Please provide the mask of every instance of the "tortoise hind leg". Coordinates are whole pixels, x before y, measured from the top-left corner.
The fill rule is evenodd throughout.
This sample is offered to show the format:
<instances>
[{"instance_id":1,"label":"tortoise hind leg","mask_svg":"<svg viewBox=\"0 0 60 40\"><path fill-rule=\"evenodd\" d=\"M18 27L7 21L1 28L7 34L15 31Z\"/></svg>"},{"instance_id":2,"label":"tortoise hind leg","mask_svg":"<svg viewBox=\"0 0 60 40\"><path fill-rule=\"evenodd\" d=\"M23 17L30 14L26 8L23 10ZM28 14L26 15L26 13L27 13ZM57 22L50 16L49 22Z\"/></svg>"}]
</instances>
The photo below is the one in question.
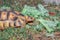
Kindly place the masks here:
<instances>
[{"instance_id":1,"label":"tortoise hind leg","mask_svg":"<svg viewBox=\"0 0 60 40\"><path fill-rule=\"evenodd\" d=\"M0 21L0 30L4 30L4 25L3 21Z\"/></svg>"},{"instance_id":2,"label":"tortoise hind leg","mask_svg":"<svg viewBox=\"0 0 60 40\"><path fill-rule=\"evenodd\" d=\"M11 25L9 25L9 20L6 20L4 23L4 27L7 28Z\"/></svg>"}]
</instances>

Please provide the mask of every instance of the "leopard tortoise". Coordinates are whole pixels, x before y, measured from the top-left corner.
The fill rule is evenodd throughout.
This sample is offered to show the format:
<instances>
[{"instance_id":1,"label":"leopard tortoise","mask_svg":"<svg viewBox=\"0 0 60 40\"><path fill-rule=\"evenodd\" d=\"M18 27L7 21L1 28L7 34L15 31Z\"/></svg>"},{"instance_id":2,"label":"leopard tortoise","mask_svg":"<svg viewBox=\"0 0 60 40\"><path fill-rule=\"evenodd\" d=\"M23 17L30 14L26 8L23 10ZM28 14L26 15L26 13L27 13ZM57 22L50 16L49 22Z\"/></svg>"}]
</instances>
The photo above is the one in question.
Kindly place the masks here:
<instances>
[{"instance_id":1,"label":"leopard tortoise","mask_svg":"<svg viewBox=\"0 0 60 40\"><path fill-rule=\"evenodd\" d=\"M34 18L29 16L26 16L19 12L14 10L8 10L4 9L6 10L0 10L0 30L2 30L6 28L13 27L23 27L28 23L32 23L34 20Z\"/></svg>"}]
</instances>

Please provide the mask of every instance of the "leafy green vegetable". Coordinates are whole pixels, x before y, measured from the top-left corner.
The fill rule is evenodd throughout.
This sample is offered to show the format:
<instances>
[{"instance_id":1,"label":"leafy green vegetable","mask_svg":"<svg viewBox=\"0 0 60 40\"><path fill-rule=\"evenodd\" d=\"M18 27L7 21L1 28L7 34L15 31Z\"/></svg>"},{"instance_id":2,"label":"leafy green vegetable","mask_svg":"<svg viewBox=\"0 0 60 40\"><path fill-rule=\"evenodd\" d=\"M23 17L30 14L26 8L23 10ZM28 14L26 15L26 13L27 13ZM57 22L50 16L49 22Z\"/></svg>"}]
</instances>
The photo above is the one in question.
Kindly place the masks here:
<instances>
[{"instance_id":1,"label":"leafy green vegetable","mask_svg":"<svg viewBox=\"0 0 60 40\"><path fill-rule=\"evenodd\" d=\"M40 9L35 8L37 7L33 7L25 5L22 11L23 14L31 16L35 18L39 18L41 16L49 16L48 12L49 11L45 9L42 5L38 5L38 8Z\"/></svg>"},{"instance_id":2,"label":"leafy green vegetable","mask_svg":"<svg viewBox=\"0 0 60 40\"><path fill-rule=\"evenodd\" d=\"M49 16L48 12L50 12L46 9L45 9L43 5L39 4L38 5L38 9L41 13L42 16Z\"/></svg>"},{"instance_id":3,"label":"leafy green vegetable","mask_svg":"<svg viewBox=\"0 0 60 40\"><path fill-rule=\"evenodd\" d=\"M49 16L48 11L49 10L47 10L40 4L38 4L38 9L35 7L33 7L25 5L23 10L22 11L23 14L31 16L35 18L37 18L35 19L41 22L41 24L45 25L44 26L49 32L54 31L53 27L56 26L55 22L51 21L49 21L41 19L42 18L46 16ZM38 28L41 29L42 27L41 26L40 23L38 27L38 25L33 29L38 29ZM50 24L49 25L49 23L50 23ZM41 28L40 28L40 27L41 27Z\"/></svg>"},{"instance_id":4,"label":"leafy green vegetable","mask_svg":"<svg viewBox=\"0 0 60 40\"><path fill-rule=\"evenodd\" d=\"M49 32L50 32L54 31L55 27L56 25L57 27L57 23L52 21L48 21L43 19L39 19L39 20L44 26L47 30Z\"/></svg>"}]
</instances>

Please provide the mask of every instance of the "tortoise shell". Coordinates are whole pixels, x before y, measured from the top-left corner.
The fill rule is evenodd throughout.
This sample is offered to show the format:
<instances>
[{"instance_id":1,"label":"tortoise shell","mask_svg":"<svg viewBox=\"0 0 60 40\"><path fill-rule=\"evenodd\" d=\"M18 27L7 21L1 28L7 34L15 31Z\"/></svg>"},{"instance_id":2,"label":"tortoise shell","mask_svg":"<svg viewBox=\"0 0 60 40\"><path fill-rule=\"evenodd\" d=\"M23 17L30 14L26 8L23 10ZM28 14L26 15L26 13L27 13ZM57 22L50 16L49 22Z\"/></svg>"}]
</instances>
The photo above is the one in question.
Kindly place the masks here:
<instances>
[{"instance_id":1,"label":"tortoise shell","mask_svg":"<svg viewBox=\"0 0 60 40\"><path fill-rule=\"evenodd\" d=\"M13 10L8 10L10 11L6 10L2 10L2 12L0 9L0 30L3 29L10 27L23 27L28 23L32 23L34 20L34 18L29 16L26 16L17 11Z\"/></svg>"}]
</instances>

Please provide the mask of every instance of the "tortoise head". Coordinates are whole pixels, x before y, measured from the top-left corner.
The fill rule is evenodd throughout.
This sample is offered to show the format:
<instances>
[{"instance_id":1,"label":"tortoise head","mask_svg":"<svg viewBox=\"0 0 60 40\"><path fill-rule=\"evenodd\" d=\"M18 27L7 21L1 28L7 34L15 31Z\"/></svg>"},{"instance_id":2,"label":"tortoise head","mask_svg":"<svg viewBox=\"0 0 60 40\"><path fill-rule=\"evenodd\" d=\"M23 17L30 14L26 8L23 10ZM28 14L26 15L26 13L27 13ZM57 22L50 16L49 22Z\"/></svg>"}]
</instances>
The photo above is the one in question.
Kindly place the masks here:
<instances>
[{"instance_id":1,"label":"tortoise head","mask_svg":"<svg viewBox=\"0 0 60 40\"><path fill-rule=\"evenodd\" d=\"M28 23L32 23L35 19L33 17L29 16L25 16L27 24Z\"/></svg>"}]
</instances>

